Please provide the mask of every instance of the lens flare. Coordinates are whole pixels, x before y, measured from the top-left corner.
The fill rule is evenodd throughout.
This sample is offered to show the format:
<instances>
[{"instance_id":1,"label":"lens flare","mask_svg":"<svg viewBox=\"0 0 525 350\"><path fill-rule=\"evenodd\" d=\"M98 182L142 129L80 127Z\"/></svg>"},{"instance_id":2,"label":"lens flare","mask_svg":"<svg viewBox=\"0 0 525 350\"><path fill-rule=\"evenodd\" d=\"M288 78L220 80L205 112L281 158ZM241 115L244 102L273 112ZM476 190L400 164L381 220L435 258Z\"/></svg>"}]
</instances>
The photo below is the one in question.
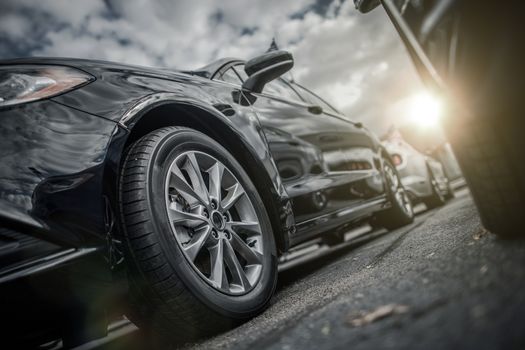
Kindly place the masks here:
<instances>
[{"instance_id":1,"label":"lens flare","mask_svg":"<svg viewBox=\"0 0 525 350\"><path fill-rule=\"evenodd\" d=\"M439 125L439 121L441 117L442 111L443 106L441 100L434 96L427 93L423 93L416 95L411 99L409 107L409 117L411 122L421 127L426 128L430 128L435 127Z\"/></svg>"}]
</instances>

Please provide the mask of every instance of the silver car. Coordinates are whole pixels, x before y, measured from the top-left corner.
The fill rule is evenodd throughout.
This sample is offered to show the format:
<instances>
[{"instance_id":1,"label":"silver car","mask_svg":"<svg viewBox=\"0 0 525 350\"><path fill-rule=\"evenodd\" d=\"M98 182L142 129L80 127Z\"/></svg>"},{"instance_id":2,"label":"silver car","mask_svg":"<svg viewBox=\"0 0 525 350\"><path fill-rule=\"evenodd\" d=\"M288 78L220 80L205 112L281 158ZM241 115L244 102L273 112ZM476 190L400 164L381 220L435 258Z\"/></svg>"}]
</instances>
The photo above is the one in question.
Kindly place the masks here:
<instances>
[{"instance_id":1,"label":"silver car","mask_svg":"<svg viewBox=\"0 0 525 350\"><path fill-rule=\"evenodd\" d=\"M420 202L424 202L429 209L443 205L447 199L452 198L454 195L448 179L440 162L431 157L421 153L403 139L399 132L390 132L383 139L383 144L391 156L393 162L396 167L401 178L402 183L409 194L414 203Z\"/></svg>"}]
</instances>

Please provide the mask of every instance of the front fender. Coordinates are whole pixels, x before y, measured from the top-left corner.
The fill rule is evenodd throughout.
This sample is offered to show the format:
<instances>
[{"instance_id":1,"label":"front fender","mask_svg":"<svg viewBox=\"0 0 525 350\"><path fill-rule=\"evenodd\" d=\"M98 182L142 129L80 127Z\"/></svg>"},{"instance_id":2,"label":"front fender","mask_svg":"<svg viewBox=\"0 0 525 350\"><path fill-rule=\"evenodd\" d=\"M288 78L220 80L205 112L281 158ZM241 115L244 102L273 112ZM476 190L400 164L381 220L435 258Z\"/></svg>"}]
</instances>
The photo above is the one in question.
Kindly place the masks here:
<instances>
[{"instance_id":1,"label":"front fender","mask_svg":"<svg viewBox=\"0 0 525 350\"><path fill-rule=\"evenodd\" d=\"M0 110L0 163L0 225L18 226L26 233L38 232L37 236L64 245L76 247L103 243L105 238L104 205L101 199L101 184L103 180L107 149L117 127L116 123L50 101L44 100Z\"/></svg>"},{"instance_id":2,"label":"front fender","mask_svg":"<svg viewBox=\"0 0 525 350\"><path fill-rule=\"evenodd\" d=\"M295 223L288 194L283 184L259 121L250 108L239 108L224 101L211 105L187 96L170 93L159 93L148 96L140 101L123 116L119 123L129 129L132 133L137 132L141 134L145 132L142 128L149 123L148 119L153 118L159 119L159 112L163 117L163 125L176 125L192 127L210 136L227 148L241 163L258 189L266 204L270 203L272 208L268 208L271 219L274 210L274 221L279 222L273 227L279 231L280 250L287 250L289 243L289 236L295 229Z\"/></svg>"},{"instance_id":3,"label":"front fender","mask_svg":"<svg viewBox=\"0 0 525 350\"><path fill-rule=\"evenodd\" d=\"M279 228L286 239L296 229L289 197L284 187L258 118L251 106L243 106L233 101L238 91L233 85L183 74L136 70L131 67L126 70L118 70L105 67L81 67L97 77L96 81L82 88L54 98L58 102L119 123L121 135L116 135L112 140L108 164L112 187L116 188L121 158L126 146L145 130L150 131L148 121L158 117L158 111L164 111L161 120L155 119L155 128L171 125L188 126L203 131L227 147L244 165L256 169L251 176L259 180L259 189L277 208L280 223Z\"/></svg>"}]
</instances>

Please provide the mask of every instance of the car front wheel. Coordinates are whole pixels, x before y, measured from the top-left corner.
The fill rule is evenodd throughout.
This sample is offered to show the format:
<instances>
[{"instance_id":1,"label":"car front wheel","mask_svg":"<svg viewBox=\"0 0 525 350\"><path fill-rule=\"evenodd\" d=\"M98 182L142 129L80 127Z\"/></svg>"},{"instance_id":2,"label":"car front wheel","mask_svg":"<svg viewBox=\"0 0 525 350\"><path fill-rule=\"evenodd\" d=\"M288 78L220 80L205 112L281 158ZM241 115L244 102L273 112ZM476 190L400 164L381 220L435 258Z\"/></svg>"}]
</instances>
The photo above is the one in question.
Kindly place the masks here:
<instances>
[{"instance_id":1,"label":"car front wheel","mask_svg":"<svg viewBox=\"0 0 525 350\"><path fill-rule=\"evenodd\" d=\"M398 174L393 164L386 158L384 161L383 169L385 180L385 184L387 188L387 193L390 201L391 207L376 214L372 223L373 226L381 226L391 230L407 225L413 222L414 218L413 206L409 197L402 184Z\"/></svg>"},{"instance_id":2,"label":"car front wheel","mask_svg":"<svg viewBox=\"0 0 525 350\"><path fill-rule=\"evenodd\" d=\"M168 127L150 133L133 144L122 167L120 194L121 213L127 251L127 264L129 268L130 292L133 306L131 316L141 328L146 328L164 339L187 341L210 335L229 328L259 313L266 307L275 288L277 273L276 249L271 225L263 203L254 185L243 168L230 153L214 140L199 132L188 128Z\"/></svg>"},{"instance_id":3,"label":"car front wheel","mask_svg":"<svg viewBox=\"0 0 525 350\"><path fill-rule=\"evenodd\" d=\"M429 209L433 209L444 205L446 201L446 194L442 194L439 185L432 172L429 169L431 190L431 195L424 199L424 202L428 210Z\"/></svg>"}]
</instances>

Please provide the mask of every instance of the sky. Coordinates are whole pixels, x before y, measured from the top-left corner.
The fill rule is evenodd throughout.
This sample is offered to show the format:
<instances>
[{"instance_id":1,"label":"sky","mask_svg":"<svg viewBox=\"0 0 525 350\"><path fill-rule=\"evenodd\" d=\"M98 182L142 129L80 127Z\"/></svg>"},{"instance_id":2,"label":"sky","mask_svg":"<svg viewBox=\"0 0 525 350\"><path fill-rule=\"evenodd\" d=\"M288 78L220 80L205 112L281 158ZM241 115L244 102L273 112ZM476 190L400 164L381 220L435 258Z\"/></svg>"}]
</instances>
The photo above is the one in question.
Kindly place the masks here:
<instances>
[{"instance_id":1,"label":"sky","mask_svg":"<svg viewBox=\"0 0 525 350\"><path fill-rule=\"evenodd\" d=\"M292 71L294 79L312 90L330 102L350 119L362 122L372 130L380 134L386 131L389 126L406 118L406 106L412 97L421 91L422 85L396 31L381 7L365 15L355 11L352 0L234 0L218 1L196 0L158 1L136 0L87 0L83 1L53 0L1 0L0 5L0 59L33 56L49 56L94 58L139 65L183 69L195 69L223 56L248 59L266 51L274 37L279 48L292 52L296 63Z\"/></svg>"}]
</instances>

